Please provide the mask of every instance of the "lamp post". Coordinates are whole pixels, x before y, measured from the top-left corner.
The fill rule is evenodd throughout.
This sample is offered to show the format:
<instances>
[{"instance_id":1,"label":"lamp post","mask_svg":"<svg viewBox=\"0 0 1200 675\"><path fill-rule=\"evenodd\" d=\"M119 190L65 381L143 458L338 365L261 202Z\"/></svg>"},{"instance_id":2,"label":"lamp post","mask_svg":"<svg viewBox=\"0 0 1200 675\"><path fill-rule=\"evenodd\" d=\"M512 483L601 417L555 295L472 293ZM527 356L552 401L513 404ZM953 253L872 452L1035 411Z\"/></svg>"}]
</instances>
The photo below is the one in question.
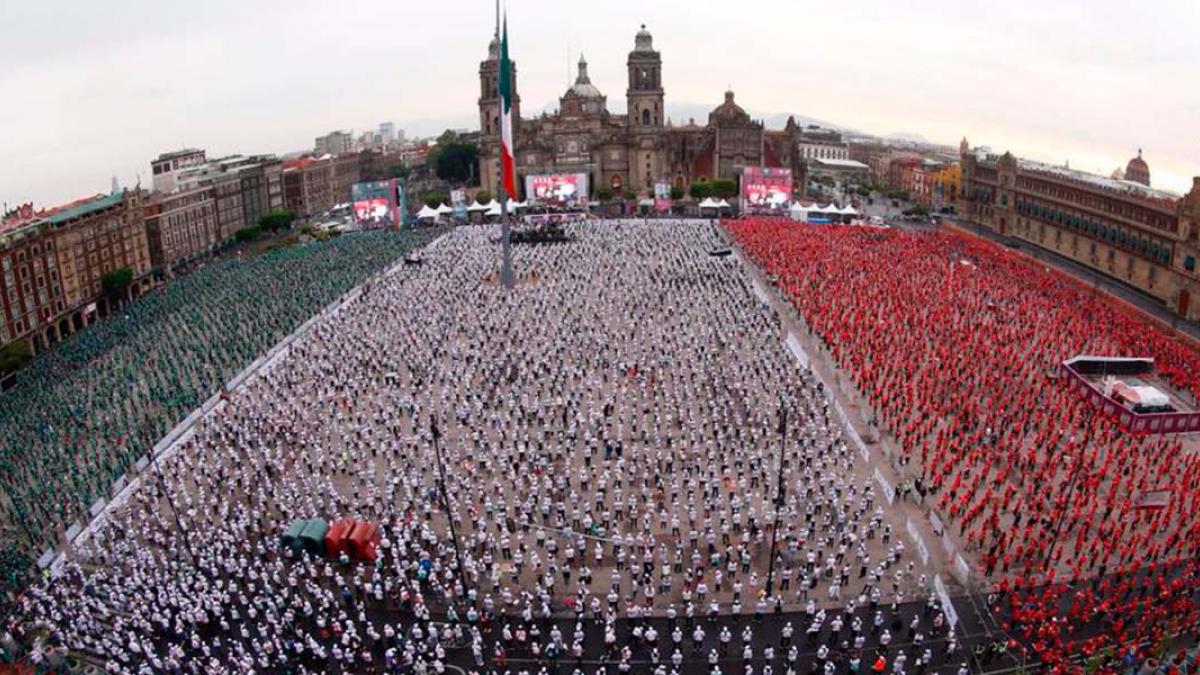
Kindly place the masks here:
<instances>
[{"instance_id":1,"label":"lamp post","mask_svg":"<svg viewBox=\"0 0 1200 675\"><path fill-rule=\"evenodd\" d=\"M777 489L775 501L775 512L773 525L771 546L768 564L768 576L765 587L766 597L770 598L773 591L773 578L778 532L780 525L780 516L784 501L784 468L787 415L782 394L780 398L778 432L780 437L779 447Z\"/></svg>"},{"instance_id":2,"label":"lamp post","mask_svg":"<svg viewBox=\"0 0 1200 675\"><path fill-rule=\"evenodd\" d=\"M441 499L446 515L456 557L459 579L465 593L468 588L457 534L446 490L446 483L444 467L440 452L440 443L441 433L437 425L435 417L431 412L430 419L430 425L439 477L438 482Z\"/></svg>"},{"instance_id":3,"label":"lamp post","mask_svg":"<svg viewBox=\"0 0 1200 675\"><path fill-rule=\"evenodd\" d=\"M195 555L190 543L190 536L186 528L183 527L176 508L174 501L157 460L156 453L151 449L150 456L151 464L155 470L164 494L175 521L177 529L182 536L186 549L194 567L198 567Z\"/></svg>"}]
</instances>

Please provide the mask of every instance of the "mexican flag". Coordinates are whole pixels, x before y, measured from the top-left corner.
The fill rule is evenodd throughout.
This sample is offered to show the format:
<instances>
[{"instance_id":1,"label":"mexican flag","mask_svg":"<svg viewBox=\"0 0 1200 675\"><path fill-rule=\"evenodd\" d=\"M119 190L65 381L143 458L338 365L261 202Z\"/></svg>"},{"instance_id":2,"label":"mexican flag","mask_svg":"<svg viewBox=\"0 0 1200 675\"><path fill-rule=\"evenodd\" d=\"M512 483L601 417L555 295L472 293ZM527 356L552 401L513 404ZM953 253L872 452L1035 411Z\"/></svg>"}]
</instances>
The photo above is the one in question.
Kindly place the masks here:
<instances>
[{"instance_id":1,"label":"mexican flag","mask_svg":"<svg viewBox=\"0 0 1200 675\"><path fill-rule=\"evenodd\" d=\"M514 148L512 120L512 107L513 93L511 67L509 56L507 30L507 20L505 15L500 53L498 85L501 108L501 180L506 197L516 199Z\"/></svg>"}]
</instances>

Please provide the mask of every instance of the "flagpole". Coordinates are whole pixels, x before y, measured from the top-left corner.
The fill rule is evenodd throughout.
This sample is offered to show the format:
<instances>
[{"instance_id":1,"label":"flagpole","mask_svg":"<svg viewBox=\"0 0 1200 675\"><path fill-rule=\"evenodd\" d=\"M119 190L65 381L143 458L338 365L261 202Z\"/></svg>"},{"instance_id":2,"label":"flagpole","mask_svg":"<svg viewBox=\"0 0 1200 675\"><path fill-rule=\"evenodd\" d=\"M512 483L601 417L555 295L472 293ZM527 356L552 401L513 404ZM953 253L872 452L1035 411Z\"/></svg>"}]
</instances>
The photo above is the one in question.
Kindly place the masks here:
<instances>
[{"instance_id":1,"label":"flagpole","mask_svg":"<svg viewBox=\"0 0 1200 675\"><path fill-rule=\"evenodd\" d=\"M504 147L503 130L498 130L501 134L501 142L499 146L501 177L499 189L501 213L502 261L500 273L500 280L505 289L512 289L515 285L515 276L512 265L511 254L511 229L507 205L508 198L516 196L507 194L506 186L508 179L506 165L504 158ZM502 53L498 64L498 68L509 69L507 73L498 73L497 81L500 88L506 80L511 83L511 66L507 56L507 30L505 17L503 40L501 44ZM496 0L496 34L500 37L500 1ZM505 103L504 92L500 90L499 95L503 127L505 113L503 109ZM514 172L516 162L515 147L508 149L512 153ZM509 91L510 96L515 96L515 91ZM515 176L513 176L513 184L515 187Z\"/></svg>"}]
</instances>

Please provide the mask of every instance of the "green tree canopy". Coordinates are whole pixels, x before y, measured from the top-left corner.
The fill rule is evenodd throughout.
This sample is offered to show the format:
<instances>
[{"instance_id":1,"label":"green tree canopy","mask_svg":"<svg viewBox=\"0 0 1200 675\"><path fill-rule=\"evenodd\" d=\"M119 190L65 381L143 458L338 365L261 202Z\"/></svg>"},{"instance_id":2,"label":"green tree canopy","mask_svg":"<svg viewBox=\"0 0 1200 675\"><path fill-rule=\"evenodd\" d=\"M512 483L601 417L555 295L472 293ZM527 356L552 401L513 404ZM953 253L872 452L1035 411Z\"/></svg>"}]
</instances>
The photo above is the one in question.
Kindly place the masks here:
<instances>
[{"instance_id":1,"label":"green tree canopy","mask_svg":"<svg viewBox=\"0 0 1200 675\"><path fill-rule=\"evenodd\" d=\"M596 190L597 199L601 201L608 201L614 198L614 192L610 187L602 186Z\"/></svg>"},{"instance_id":2,"label":"green tree canopy","mask_svg":"<svg viewBox=\"0 0 1200 675\"><path fill-rule=\"evenodd\" d=\"M629 188L625 188L623 191L623 198L626 200L631 200L636 199L637 193L633 189Z\"/></svg>"},{"instance_id":3,"label":"green tree canopy","mask_svg":"<svg viewBox=\"0 0 1200 675\"><path fill-rule=\"evenodd\" d=\"M713 194L713 184L706 180L702 179L692 183L690 187L690 194L694 199L701 200L711 197Z\"/></svg>"},{"instance_id":4,"label":"green tree canopy","mask_svg":"<svg viewBox=\"0 0 1200 675\"><path fill-rule=\"evenodd\" d=\"M475 195L474 199L481 204L485 204L489 202L493 199L493 195L489 192L485 190L479 190Z\"/></svg>"},{"instance_id":5,"label":"green tree canopy","mask_svg":"<svg viewBox=\"0 0 1200 675\"><path fill-rule=\"evenodd\" d=\"M727 179L717 179L712 182L712 190L713 196L723 199L727 199L736 196L737 192L737 186L734 180Z\"/></svg>"},{"instance_id":6,"label":"green tree canopy","mask_svg":"<svg viewBox=\"0 0 1200 675\"><path fill-rule=\"evenodd\" d=\"M472 183L478 179L477 163L478 159L478 148L475 144L462 141L458 135L453 130L446 130L438 139L428 156L428 160L432 165L438 178L453 183Z\"/></svg>"},{"instance_id":7,"label":"green tree canopy","mask_svg":"<svg viewBox=\"0 0 1200 675\"><path fill-rule=\"evenodd\" d=\"M404 180L408 179L411 173L411 169L406 165L401 163L397 163L388 166L385 171L388 177Z\"/></svg>"},{"instance_id":8,"label":"green tree canopy","mask_svg":"<svg viewBox=\"0 0 1200 675\"><path fill-rule=\"evenodd\" d=\"M101 284L103 292L107 297L115 299L123 297L131 284L134 277L133 270L128 267L122 267L106 274L101 277Z\"/></svg>"},{"instance_id":9,"label":"green tree canopy","mask_svg":"<svg viewBox=\"0 0 1200 675\"><path fill-rule=\"evenodd\" d=\"M20 368L32 358L32 353L28 344L25 340L18 340L3 347L0 351L0 374L6 374Z\"/></svg>"},{"instance_id":10,"label":"green tree canopy","mask_svg":"<svg viewBox=\"0 0 1200 675\"><path fill-rule=\"evenodd\" d=\"M284 209L285 210L274 210L262 216L258 222L258 226L265 231L273 231L290 228L295 219L295 215L293 211Z\"/></svg>"},{"instance_id":11,"label":"green tree canopy","mask_svg":"<svg viewBox=\"0 0 1200 675\"><path fill-rule=\"evenodd\" d=\"M429 191L422 194L421 201L426 205L435 208L441 204L449 204L449 198L446 193L438 191Z\"/></svg>"},{"instance_id":12,"label":"green tree canopy","mask_svg":"<svg viewBox=\"0 0 1200 675\"><path fill-rule=\"evenodd\" d=\"M681 187L677 186L672 186L670 189L670 198L673 200L681 200L684 196L684 191Z\"/></svg>"}]
</instances>

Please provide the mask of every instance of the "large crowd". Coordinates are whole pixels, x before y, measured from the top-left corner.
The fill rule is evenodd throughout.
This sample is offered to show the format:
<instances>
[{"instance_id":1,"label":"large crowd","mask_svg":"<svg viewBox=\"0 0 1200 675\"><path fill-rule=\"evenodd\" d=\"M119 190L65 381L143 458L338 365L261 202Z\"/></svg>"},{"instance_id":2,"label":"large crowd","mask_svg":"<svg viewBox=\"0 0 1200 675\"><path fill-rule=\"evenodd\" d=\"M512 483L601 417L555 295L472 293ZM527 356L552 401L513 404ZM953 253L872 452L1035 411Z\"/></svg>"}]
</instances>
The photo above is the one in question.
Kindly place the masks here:
<instances>
[{"instance_id":1,"label":"large crowd","mask_svg":"<svg viewBox=\"0 0 1200 675\"><path fill-rule=\"evenodd\" d=\"M368 233L339 237L327 243L299 245L251 257L236 257L215 262L149 293L43 355L16 375L16 385L0 397L0 479L5 487L0 502L0 531L5 547L0 563L6 587L19 584L28 565L99 497L108 497L110 485L153 447L180 420L220 388L222 384L323 307L411 249L429 240L435 232L421 230L403 233Z\"/></svg>"},{"instance_id":2,"label":"large crowd","mask_svg":"<svg viewBox=\"0 0 1200 675\"><path fill-rule=\"evenodd\" d=\"M413 264L370 282L356 300L314 324L269 370L232 394L178 447L164 455L127 502L108 517L49 578L26 591L8 628L42 663L67 653L104 663L109 672L402 672L639 673L966 672L966 657L922 567L911 559L859 453L848 448L822 383L784 348L778 316L752 293L748 276L734 257L713 255L722 239L707 221L611 222L570 225L573 242L515 248L519 285L509 292L497 284L494 228L462 228L438 240ZM381 523L379 554L373 563L314 556L279 545L280 533L297 518L349 518Z\"/></svg>"},{"instance_id":3,"label":"large crowd","mask_svg":"<svg viewBox=\"0 0 1200 675\"><path fill-rule=\"evenodd\" d=\"M917 233L861 227L802 226L772 219L747 219L726 225L743 247L765 268L867 400L875 422L899 447L899 460L949 531L979 562L974 572L995 585L993 598L1008 628L1045 662L1061 668L1069 656L1118 652L1157 656L1178 636L1194 635L1200 627L1200 459L1194 438L1130 434L1079 396L1058 373L1061 361L1079 354L1154 357L1159 373L1188 397L1200 395L1200 357L1192 346L1087 288L996 245L946 232ZM1152 490L1169 490L1169 502L1160 509L1138 509L1137 496Z\"/></svg>"}]
</instances>

